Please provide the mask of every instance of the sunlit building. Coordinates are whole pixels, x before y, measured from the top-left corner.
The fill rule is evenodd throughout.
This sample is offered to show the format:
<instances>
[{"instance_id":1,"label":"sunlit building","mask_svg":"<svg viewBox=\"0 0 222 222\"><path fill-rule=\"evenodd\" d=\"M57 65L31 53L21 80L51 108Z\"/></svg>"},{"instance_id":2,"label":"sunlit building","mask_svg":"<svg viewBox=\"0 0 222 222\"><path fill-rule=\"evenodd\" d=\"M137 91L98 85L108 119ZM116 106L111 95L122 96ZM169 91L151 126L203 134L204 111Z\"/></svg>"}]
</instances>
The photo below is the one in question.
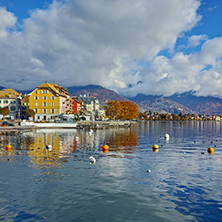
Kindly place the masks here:
<instances>
[{"instance_id":1,"label":"sunlit building","mask_svg":"<svg viewBox=\"0 0 222 222\"><path fill-rule=\"evenodd\" d=\"M30 108L34 110L36 114L35 116L35 120L38 121L46 120L48 121L59 115L63 113L63 104L66 100L66 95L58 90L56 87L51 84L47 83L45 83L37 87L29 94L29 98Z\"/></svg>"},{"instance_id":2,"label":"sunlit building","mask_svg":"<svg viewBox=\"0 0 222 222\"><path fill-rule=\"evenodd\" d=\"M2 89L4 90L0 90L0 108L8 108L10 112L10 113L9 117L13 119L18 117L18 113L20 112L21 106L22 95L14 90L15 89Z\"/></svg>"}]
</instances>

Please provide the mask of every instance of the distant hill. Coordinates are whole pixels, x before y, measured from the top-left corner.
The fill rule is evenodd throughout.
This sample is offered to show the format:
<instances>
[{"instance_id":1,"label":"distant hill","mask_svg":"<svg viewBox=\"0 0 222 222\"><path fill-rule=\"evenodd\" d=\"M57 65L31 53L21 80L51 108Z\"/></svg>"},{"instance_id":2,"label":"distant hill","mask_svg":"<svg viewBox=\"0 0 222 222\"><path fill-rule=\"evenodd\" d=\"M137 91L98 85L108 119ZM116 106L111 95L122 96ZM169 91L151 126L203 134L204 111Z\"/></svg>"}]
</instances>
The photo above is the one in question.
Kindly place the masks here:
<instances>
[{"instance_id":1,"label":"distant hill","mask_svg":"<svg viewBox=\"0 0 222 222\"><path fill-rule=\"evenodd\" d=\"M146 95L142 94L139 94L135 97L128 98L128 99L137 103L141 111L149 110L158 112L163 113L170 113L179 114L180 112L185 113L192 113L192 110L191 110L187 107L179 103L178 103L171 99L163 96Z\"/></svg>"},{"instance_id":2,"label":"distant hill","mask_svg":"<svg viewBox=\"0 0 222 222\"><path fill-rule=\"evenodd\" d=\"M182 94L177 93L173 95L168 97L162 96L149 95L139 94L137 96L129 98L120 95L114 91L105 88L99 85L89 85L85 86L80 86L66 87L71 95L77 96L87 94L94 96L98 98L101 104L103 104L108 100L119 100L121 101L126 100L130 100L136 103L139 107L140 111L144 111L148 110L155 111L162 113L170 113L177 114L181 112L183 113L202 114L208 114L213 115L213 114L217 115L222 114L222 99L211 97L196 96L194 91L190 91ZM0 86L0 89L3 88L5 87Z\"/></svg>"},{"instance_id":3,"label":"distant hill","mask_svg":"<svg viewBox=\"0 0 222 222\"><path fill-rule=\"evenodd\" d=\"M4 89L6 87L0 86L0 90Z\"/></svg>"},{"instance_id":4,"label":"distant hill","mask_svg":"<svg viewBox=\"0 0 222 222\"><path fill-rule=\"evenodd\" d=\"M192 91L189 92L181 94L175 94L169 98L185 106L190 108L190 109L202 114L215 114L217 115L222 114L222 99L217 98L208 96L206 97L200 96L200 97L193 95L196 93Z\"/></svg>"},{"instance_id":5,"label":"distant hill","mask_svg":"<svg viewBox=\"0 0 222 222\"><path fill-rule=\"evenodd\" d=\"M75 96L83 95L85 94L89 94L90 96L94 96L98 98L101 104L104 104L106 100L121 100L119 101L127 100L126 98L120 95L114 91L112 90L107 89L99 85L88 85L86 86L79 86L67 87L69 93Z\"/></svg>"},{"instance_id":6,"label":"distant hill","mask_svg":"<svg viewBox=\"0 0 222 222\"><path fill-rule=\"evenodd\" d=\"M170 113L177 114L181 112L183 113L204 114L217 115L222 114L222 99L211 97L205 97L201 96L201 97L196 96L194 91L190 91L182 94L175 94L169 97L161 96L149 95L139 94L135 97L129 97L127 98L120 95L114 91L110 90L98 85L89 85L85 86L80 86L68 87L69 93L76 96L87 94L97 97L100 101L101 104L104 104L106 100L130 100L136 103L139 107L141 111L149 110L158 112L163 113Z\"/></svg>"}]
</instances>

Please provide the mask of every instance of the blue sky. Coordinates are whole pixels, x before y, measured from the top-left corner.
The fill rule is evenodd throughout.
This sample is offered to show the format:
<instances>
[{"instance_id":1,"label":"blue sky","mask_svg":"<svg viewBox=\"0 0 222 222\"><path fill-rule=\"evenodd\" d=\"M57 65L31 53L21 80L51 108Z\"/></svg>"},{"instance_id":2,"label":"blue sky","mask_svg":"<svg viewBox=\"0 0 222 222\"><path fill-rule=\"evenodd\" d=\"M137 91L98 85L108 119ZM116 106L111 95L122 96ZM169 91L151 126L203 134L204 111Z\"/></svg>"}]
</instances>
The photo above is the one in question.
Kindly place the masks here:
<instances>
[{"instance_id":1,"label":"blue sky","mask_svg":"<svg viewBox=\"0 0 222 222\"><path fill-rule=\"evenodd\" d=\"M0 0L1 6L6 7L9 11L13 12L18 19L21 24L23 20L29 17L30 17L30 11L32 11L38 9L45 9L47 8L49 4L51 4L53 0Z\"/></svg>"},{"instance_id":2,"label":"blue sky","mask_svg":"<svg viewBox=\"0 0 222 222\"><path fill-rule=\"evenodd\" d=\"M0 0L0 58L2 62L0 66L0 74L2 78L1 85L18 89L31 89L45 81L58 83L65 86L98 84L123 94L132 96L138 93L157 95L171 95L176 92L180 93L192 90L196 91L197 95L222 97L222 30L221 26L222 20L222 0L161 0L155 1L131 0L127 1L115 0L111 1L103 0L62 0Z\"/></svg>"}]
</instances>

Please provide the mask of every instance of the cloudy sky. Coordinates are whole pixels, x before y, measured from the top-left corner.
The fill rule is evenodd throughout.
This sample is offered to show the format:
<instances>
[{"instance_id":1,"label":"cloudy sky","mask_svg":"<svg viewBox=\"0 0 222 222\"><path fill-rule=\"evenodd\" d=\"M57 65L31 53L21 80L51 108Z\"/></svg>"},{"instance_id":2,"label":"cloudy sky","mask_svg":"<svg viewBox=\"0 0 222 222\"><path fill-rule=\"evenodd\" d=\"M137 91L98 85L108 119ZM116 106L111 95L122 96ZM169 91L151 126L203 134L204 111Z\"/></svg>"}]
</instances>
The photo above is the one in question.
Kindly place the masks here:
<instances>
[{"instance_id":1,"label":"cloudy sky","mask_svg":"<svg viewBox=\"0 0 222 222\"><path fill-rule=\"evenodd\" d=\"M55 82L66 87L93 84L97 84L129 96L133 96L139 93L155 95L169 95L194 90L200 95L209 95L222 98L222 0L216 0L129 0L31 0L0 0L0 86L22 90L30 90L45 82Z\"/></svg>"}]
</instances>

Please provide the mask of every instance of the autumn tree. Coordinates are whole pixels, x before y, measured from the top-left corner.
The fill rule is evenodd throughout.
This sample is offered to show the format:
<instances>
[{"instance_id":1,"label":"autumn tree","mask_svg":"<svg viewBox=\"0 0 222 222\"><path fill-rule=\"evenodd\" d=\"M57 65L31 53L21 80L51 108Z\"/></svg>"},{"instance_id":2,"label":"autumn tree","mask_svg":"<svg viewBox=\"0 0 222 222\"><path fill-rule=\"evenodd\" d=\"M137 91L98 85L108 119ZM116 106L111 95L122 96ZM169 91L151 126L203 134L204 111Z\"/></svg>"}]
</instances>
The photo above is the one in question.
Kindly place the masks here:
<instances>
[{"instance_id":1,"label":"autumn tree","mask_svg":"<svg viewBox=\"0 0 222 222\"><path fill-rule=\"evenodd\" d=\"M28 109L25 111L25 115L27 115L29 117L34 117L36 113L35 112L33 109Z\"/></svg>"},{"instance_id":2,"label":"autumn tree","mask_svg":"<svg viewBox=\"0 0 222 222\"><path fill-rule=\"evenodd\" d=\"M134 103L130 101L123 101L115 100L117 101L111 100L110 100L106 103L108 104L104 107L106 112L106 116L110 119L127 119L125 120L135 119L139 117L139 110L138 106Z\"/></svg>"},{"instance_id":3,"label":"autumn tree","mask_svg":"<svg viewBox=\"0 0 222 222\"><path fill-rule=\"evenodd\" d=\"M116 117L118 112L117 108L118 109L117 103L119 103L119 101L109 100L107 103L106 107L105 105L104 107L106 114L106 116L110 119L112 119Z\"/></svg>"},{"instance_id":4,"label":"autumn tree","mask_svg":"<svg viewBox=\"0 0 222 222\"><path fill-rule=\"evenodd\" d=\"M4 117L10 114L10 112L8 108L0 108L0 114L3 115L3 118L6 118Z\"/></svg>"}]
</instances>

